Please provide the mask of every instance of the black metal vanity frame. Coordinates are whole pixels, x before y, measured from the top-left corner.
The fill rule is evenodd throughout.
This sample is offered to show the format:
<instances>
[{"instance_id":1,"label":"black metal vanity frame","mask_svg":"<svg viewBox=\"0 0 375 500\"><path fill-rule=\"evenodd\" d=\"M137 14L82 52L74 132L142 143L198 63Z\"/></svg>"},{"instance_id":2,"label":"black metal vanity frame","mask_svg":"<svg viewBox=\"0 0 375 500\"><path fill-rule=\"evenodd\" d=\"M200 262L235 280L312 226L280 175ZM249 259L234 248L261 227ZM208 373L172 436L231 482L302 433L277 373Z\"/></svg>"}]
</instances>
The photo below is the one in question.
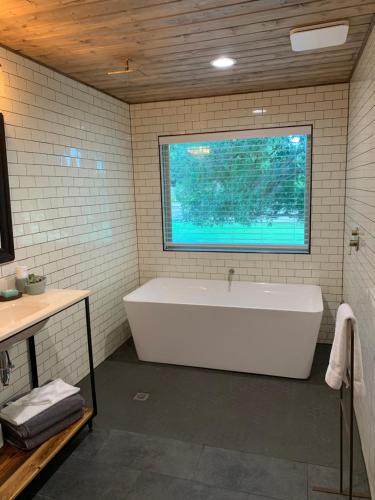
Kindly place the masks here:
<instances>
[{"instance_id":1,"label":"black metal vanity frame","mask_svg":"<svg viewBox=\"0 0 375 500\"><path fill-rule=\"evenodd\" d=\"M92 429L92 420L97 414L97 405L95 381L92 345L91 327L89 301L89 295L67 306L37 323L28 327L14 335L0 342L0 350L7 350L11 344L14 344L22 340L27 339L28 343L29 357L31 373L31 384L33 388L39 387L37 360L34 335L38 332L33 331L36 328L40 325L46 322L46 320L56 315L74 305L78 304L84 300L85 302L86 327L89 363L92 404L93 414L88 423L89 428ZM22 335L25 332L32 329L33 333L26 337Z\"/></svg>"},{"instance_id":2,"label":"black metal vanity frame","mask_svg":"<svg viewBox=\"0 0 375 500\"><path fill-rule=\"evenodd\" d=\"M70 426L35 448L27 451L16 448L6 442L0 452L0 499L6 499L14 500L39 474L48 464L86 424L91 431L93 424L93 419L97 414L97 406L94 371L88 291L81 291L87 293L86 296L81 296L39 321L0 341L0 350L7 350L14 344L27 339L28 345L32 388L39 386L37 360L34 336L38 333L50 317L54 316L72 306L85 301L86 327L92 402L92 408L85 408L82 417Z\"/></svg>"}]
</instances>

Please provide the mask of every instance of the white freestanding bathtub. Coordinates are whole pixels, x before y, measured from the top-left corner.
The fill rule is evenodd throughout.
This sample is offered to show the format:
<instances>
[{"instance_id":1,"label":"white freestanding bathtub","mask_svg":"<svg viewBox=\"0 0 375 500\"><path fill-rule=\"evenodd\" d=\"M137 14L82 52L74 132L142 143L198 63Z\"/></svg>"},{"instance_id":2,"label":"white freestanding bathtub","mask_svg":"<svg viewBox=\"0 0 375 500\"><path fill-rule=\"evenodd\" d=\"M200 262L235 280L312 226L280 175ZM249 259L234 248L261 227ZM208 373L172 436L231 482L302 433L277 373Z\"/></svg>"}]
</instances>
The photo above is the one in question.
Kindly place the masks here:
<instances>
[{"instance_id":1,"label":"white freestanding bathtub","mask_svg":"<svg viewBox=\"0 0 375 500\"><path fill-rule=\"evenodd\" d=\"M192 279L158 278L150 281L126 296L124 301L138 356L142 360L155 362L185 365L296 378L309 378L323 310L322 298L320 287L312 285L290 285L233 281L230 290L227 281Z\"/></svg>"}]
</instances>

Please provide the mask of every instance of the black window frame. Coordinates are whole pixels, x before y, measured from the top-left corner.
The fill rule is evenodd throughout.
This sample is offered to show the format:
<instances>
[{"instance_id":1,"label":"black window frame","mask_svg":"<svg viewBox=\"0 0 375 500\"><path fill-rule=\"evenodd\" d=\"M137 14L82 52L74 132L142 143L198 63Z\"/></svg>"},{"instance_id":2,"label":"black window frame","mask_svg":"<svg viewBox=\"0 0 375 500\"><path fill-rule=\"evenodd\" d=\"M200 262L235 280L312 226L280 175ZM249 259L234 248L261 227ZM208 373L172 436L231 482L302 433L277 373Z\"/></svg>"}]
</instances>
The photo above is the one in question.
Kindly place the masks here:
<instances>
[{"instance_id":1,"label":"black window frame","mask_svg":"<svg viewBox=\"0 0 375 500\"><path fill-rule=\"evenodd\" d=\"M311 254L311 224L312 178L313 138L313 125L309 123L307 124L290 125L274 127L267 127L252 129L243 129L193 133L185 134L165 134L158 136L159 161L160 185L161 189L160 195L162 223L162 237L163 251L170 252L199 252L222 253L255 253L278 254L288 254L307 255ZM179 244L167 243L166 235L168 234L166 216L165 212L169 212L169 217L171 220L171 209L170 204L164 204L165 197L171 195L166 195L165 182L163 174L164 170L161 146L166 138L180 138L183 140L175 142L191 142L186 140L187 137L200 137L210 135L232 133L253 133L265 131L269 134L273 130L283 130L289 129L292 135L301 135L298 130L308 129L309 142L308 163L306 172L307 176L307 185L305 193L307 197L307 201L305 205L305 222L307 222L307 231L305 228L305 233L308 239L307 245L302 248L294 247L286 244L284 249L280 246L272 245L267 246L263 245L234 245L230 247L223 245L214 244L210 245L190 244Z\"/></svg>"}]
</instances>

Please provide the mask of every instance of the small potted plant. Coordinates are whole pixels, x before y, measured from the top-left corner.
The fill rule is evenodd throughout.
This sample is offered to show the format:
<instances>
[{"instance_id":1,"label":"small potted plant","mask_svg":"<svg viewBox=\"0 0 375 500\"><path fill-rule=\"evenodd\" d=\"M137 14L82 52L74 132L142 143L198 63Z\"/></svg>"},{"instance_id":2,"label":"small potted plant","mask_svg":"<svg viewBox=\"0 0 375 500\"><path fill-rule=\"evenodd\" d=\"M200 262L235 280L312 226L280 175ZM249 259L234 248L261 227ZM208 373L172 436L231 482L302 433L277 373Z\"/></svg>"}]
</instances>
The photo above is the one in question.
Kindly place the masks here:
<instances>
[{"instance_id":1,"label":"small potted plant","mask_svg":"<svg viewBox=\"0 0 375 500\"><path fill-rule=\"evenodd\" d=\"M30 274L28 278L28 282L25 286L25 290L27 294L34 295L36 295L41 294L45 292L46 282L46 277L33 274Z\"/></svg>"}]
</instances>

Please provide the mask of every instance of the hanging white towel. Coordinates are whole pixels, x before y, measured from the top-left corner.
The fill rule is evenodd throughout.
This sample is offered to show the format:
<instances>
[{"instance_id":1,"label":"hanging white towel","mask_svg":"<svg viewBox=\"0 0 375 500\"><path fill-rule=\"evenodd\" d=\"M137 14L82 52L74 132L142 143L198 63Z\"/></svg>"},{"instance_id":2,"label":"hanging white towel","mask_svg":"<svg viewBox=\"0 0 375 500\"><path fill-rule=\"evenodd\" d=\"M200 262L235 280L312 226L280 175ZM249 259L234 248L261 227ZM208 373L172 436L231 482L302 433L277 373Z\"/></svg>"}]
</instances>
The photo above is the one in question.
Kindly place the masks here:
<instances>
[{"instance_id":1,"label":"hanging white towel","mask_svg":"<svg viewBox=\"0 0 375 500\"><path fill-rule=\"evenodd\" d=\"M330 356L329 365L327 370L325 379L327 384L332 388L337 390L340 389L343 381L348 385L347 374L347 369L350 368L350 361L349 357L350 349L350 330L352 325L354 333L354 388L357 394L364 396L366 392L363 376L363 370L361 348L358 330L357 321L351 308L348 304L344 303L339 306L336 317L336 321L335 334Z\"/></svg>"},{"instance_id":2,"label":"hanging white towel","mask_svg":"<svg viewBox=\"0 0 375 500\"><path fill-rule=\"evenodd\" d=\"M0 413L0 417L15 425L20 425L62 400L79 392L80 389L66 383L61 379L57 379L41 387L33 389L32 391L19 399L10 403L1 410Z\"/></svg>"}]
</instances>

